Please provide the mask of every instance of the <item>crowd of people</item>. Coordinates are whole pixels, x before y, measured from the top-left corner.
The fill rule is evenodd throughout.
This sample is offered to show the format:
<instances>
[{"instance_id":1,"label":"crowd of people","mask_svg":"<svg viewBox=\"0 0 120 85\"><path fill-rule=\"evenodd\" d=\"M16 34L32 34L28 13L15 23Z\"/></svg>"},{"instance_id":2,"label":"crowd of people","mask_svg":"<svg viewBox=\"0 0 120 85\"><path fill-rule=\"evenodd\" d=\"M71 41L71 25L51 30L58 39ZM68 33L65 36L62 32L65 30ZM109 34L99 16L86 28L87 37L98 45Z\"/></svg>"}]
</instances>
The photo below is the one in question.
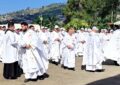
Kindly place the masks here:
<instances>
[{"instance_id":1,"label":"crowd of people","mask_svg":"<svg viewBox=\"0 0 120 85\"><path fill-rule=\"evenodd\" d=\"M19 77L23 72L25 77L24 83L25 82L41 80L44 80L45 78L49 78L49 74L47 72L49 65L49 63L55 64L56 66L61 65L61 68L68 70L76 71L75 70L75 57L78 56L83 56L81 64L82 62L81 70L84 70L90 72L104 72L105 68L103 70L102 63L107 60L110 59L114 61L116 65L120 65L120 58L119 54L120 48L120 31L119 27L115 30L110 30L102 29L100 32L99 29L95 26L94 25L91 29L89 28L82 28L79 30L75 30L75 28L71 26L65 29L60 27L56 25L52 31L48 30L47 27L42 26L40 30L36 31L34 26L33 25L29 26L28 23L24 22L21 23L21 28L15 28L14 24L13 22L9 22L7 27L0 27L0 59L4 65L3 72L3 77L6 79L15 79Z\"/></svg>"}]
</instances>

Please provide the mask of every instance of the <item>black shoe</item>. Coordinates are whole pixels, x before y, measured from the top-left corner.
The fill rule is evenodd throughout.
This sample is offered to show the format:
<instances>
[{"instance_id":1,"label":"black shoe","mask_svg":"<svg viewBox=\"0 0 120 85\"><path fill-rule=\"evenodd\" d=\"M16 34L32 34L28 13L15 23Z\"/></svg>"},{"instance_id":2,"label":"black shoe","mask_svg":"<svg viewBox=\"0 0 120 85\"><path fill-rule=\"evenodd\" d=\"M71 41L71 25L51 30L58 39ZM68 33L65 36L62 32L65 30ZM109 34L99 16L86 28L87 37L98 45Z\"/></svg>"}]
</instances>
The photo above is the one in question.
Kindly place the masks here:
<instances>
[{"instance_id":1,"label":"black shoe","mask_svg":"<svg viewBox=\"0 0 120 85\"><path fill-rule=\"evenodd\" d=\"M57 67L59 64L59 63L54 61L52 63L56 65Z\"/></svg>"},{"instance_id":2,"label":"black shoe","mask_svg":"<svg viewBox=\"0 0 120 85\"><path fill-rule=\"evenodd\" d=\"M64 69L69 69L69 68L63 65L60 67Z\"/></svg>"},{"instance_id":3,"label":"black shoe","mask_svg":"<svg viewBox=\"0 0 120 85\"><path fill-rule=\"evenodd\" d=\"M34 81L33 82L37 81L37 79L30 79L30 81Z\"/></svg>"},{"instance_id":4,"label":"black shoe","mask_svg":"<svg viewBox=\"0 0 120 85\"><path fill-rule=\"evenodd\" d=\"M104 72L106 70L104 69L100 69L96 70L96 72Z\"/></svg>"},{"instance_id":5,"label":"black shoe","mask_svg":"<svg viewBox=\"0 0 120 85\"><path fill-rule=\"evenodd\" d=\"M85 70L86 69L86 65L82 65L81 68L81 70Z\"/></svg>"},{"instance_id":6,"label":"black shoe","mask_svg":"<svg viewBox=\"0 0 120 85\"><path fill-rule=\"evenodd\" d=\"M31 80L29 79L25 79L24 82L25 83L29 82Z\"/></svg>"},{"instance_id":7,"label":"black shoe","mask_svg":"<svg viewBox=\"0 0 120 85\"><path fill-rule=\"evenodd\" d=\"M3 77L6 79L11 79L8 77Z\"/></svg>"},{"instance_id":8,"label":"black shoe","mask_svg":"<svg viewBox=\"0 0 120 85\"><path fill-rule=\"evenodd\" d=\"M12 77L9 79L13 80L18 78L17 77Z\"/></svg>"},{"instance_id":9,"label":"black shoe","mask_svg":"<svg viewBox=\"0 0 120 85\"><path fill-rule=\"evenodd\" d=\"M62 68L67 69L69 68L65 66Z\"/></svg>"},{"instance_id":10,"label":"black shoe","mask_svg":"<svg viewBox=\"0 0 120 85\"><path fill-rule=\"evenodd\" d=\"M68 68L68 70L76 71L75 70L75 68Z\"/></svg>"},{"instance_id":11,"label":"black shoe","mask_svg":"<svg viewBox=\"0 0 120 85\"><path fill-rule=\"evenodd\" d=\"M117 62L118 61L114 61L114 63L116 66L120 66Z\"/></svg>"},{"instance_id":12,"label":"black shoe","mask_svg":"<svg viewBox=\"0 0 120 85\"><path fill-rule=\"evenodd\" d=\"M60 62L55 62L55 66L56 64L58 67L59 63Z\"/></svg>"},{"instance_id":13,"label":"black shoe","mask_svg":"<svg viewBox=\"0 0 120 85\"><path fill-rule=\"evenodd\" d=\"M85 70L88 72L94 72L96 71L90 70Z\"/></svg>"},{"instance_id":14,"label":"black shoe","mask_svg":"<svg viewBox=\"0 0 120 85\"><path fill-rule=\"evenodd\" d=\"M38 76L38 80L44 80L45 78L43 75L42 76Z\"/></svg>"},{"instance_id":15,"label":"black shoe","mask_svg":"<svg viewBox=\"0 0 120 85\"><path fill-rule=\"evenodd\" d=\"M44 76L43 74L44 78L49 78L49 74L45 73L44 72Z\"/></svg>"},{"instance_id":16,"label":"black shoe","mask_svg":"<svg viewBox=\"0 0 120 85\"><path fill-rule=\"evenodd\" d=\"M62 65L61 64L61 68L66 69L68 69L66 66Z\"/></svg>"}]
</instances>

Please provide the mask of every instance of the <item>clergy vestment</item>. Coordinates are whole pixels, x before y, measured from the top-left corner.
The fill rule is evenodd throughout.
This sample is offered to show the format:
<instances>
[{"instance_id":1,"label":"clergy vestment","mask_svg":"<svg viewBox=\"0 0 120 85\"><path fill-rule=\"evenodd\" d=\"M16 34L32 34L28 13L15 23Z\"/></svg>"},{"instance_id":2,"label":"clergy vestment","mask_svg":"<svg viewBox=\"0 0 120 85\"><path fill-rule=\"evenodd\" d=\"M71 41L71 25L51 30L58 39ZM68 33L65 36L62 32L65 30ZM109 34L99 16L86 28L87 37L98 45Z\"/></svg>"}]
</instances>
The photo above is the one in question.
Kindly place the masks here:
<instances>
[{"instance_id":1,"label":"clergy vestment","mask_svg":"<svg viewBox=\"0 0 120 85\"><path fill-rule=\"evenodd\" d=\"M44 49L42 51L44 50L45 54L44 58L45 56L44 63L46 70L48 69L49 61L48 62L49 56L49 49L50 51L49 46L49 38L46 32L40 32L38 35L41 41L41 45L42 45Z\"/></svg>"},{"instance_id":2,"label":"clergy vestment","mask_svg":"<svg viewBox=\"0 0 120 85\"><path fill-rule=\"evenodd\" d=\"M4 32L3 30L0 30L0 61L2 61L2 56L3 48L3 44Z\"/></svg>"},{"instance_id":3,"label":"clergy vestment","mask_svg":"<svg viewBox=\"0 0 120 85\"><path fill-rule=\"evenodd\" d=\"M8 29L5 33L3 45L2 60L2 61L4 64L4 69L3 74L4 78L8 79L17 78L18 74L18 62L17 47L17 43L15 33L12 31L11 31Z\"/></svg>"},{"instance_id":4,"label":"clergy vestment","mask_svg":"<svg viewBox=\"0 0 120 85\"><path fill-rule=\"evenodd\" d=\"M84 36L83 41L85 41L83 45L83 54L82 65L86 65L87 61L87 57L89 53L88 54L89 50L88 52L89 48L88 50L89 45L90 33L86 32L84 32Z\"/></svg>"},{"instance_id":5,"label":"clergy vestment","mask_svg":"<svg viewBox=\"0 0 120 85\"><path fill-rule=\"evenodd\" d=\"M91 32L89 40L88 50L89 52L88 53L86 65L86 70L91 71L102 70L102 63L104 59L102 53L101 45L101 41L98 33L92 32Z\"/></svg>"},{"instance_id":6,"label":"clergy vestment","mask_svg":"<svg viewBox=\"0 0 120 85\"><path fill-rule=\"evenodd\" d=\"M114 31L108 44L104 49L104 55L106 59L110 59L116 61L120 66L120 35L119 37L120 33L120 29L116 29L118 30Z\"/></svg>"},{"instance_id":7,"label":"clergy vestment","mask_svg":"<svg viewBox=\"0 0 120 85\"><path fill-rule=\"evenodd\" d=\"M62 52L62 63L65 67L70 68L74 68L75 66L75 46L76 40L74 34L71 36L67 33L63 39L63 43L62 41L63 45ZM72 47L70 48L68 48L68 45Z\"/></svg>"},{"instance_id":8,"label":"clergy vestment","mask_svg":"<svg viewBox=\"0 0 120 85\"><path fill-rule=\"evenodd\" d=\"M84 36L85 38L84 32L81 32L77 34L77 55L83 55L83 49L84 51L83 46L84 43L81 42L85 41L84 38L85 40Z\"/></svg>"},{"instance_id":9,"label":"clergy vestment","mask_svg":"<svg viewBox=\"0 0 120 85\"><path fill-rule=\"evenodd\" d=\"M35 79L39 76L43 75L46 71L44 63L43 58L45 58L43 53L44 52L40 51L45 49L41 48L43 46L39 46L41 45L39 41L39 39L37 35L33 30L30 29L28 30L21 35L21 38L19 42L19 46L21 47L21 51L22 63L22 67L23 71L25 74L25 78L28 79ZM30 45L32 47L28 49L29 48L25 48L26 45Z\"/></svg>"},{"instance_id":10,"label":"clergy vestment","mask_svg":"<svg viewBox=\"0 0 120 85\"><path fill-rule=\"evenodd\" d=\"M57 39L61 40L60 39L60 37L59 33L58 33L54 31L51 33L50 40L50 44L51 42L50 46L51 44L50 51L50 57L52 60L53 61L58 63L60 58L60 41L56 40Z\"/></svg>"}]
</instances>

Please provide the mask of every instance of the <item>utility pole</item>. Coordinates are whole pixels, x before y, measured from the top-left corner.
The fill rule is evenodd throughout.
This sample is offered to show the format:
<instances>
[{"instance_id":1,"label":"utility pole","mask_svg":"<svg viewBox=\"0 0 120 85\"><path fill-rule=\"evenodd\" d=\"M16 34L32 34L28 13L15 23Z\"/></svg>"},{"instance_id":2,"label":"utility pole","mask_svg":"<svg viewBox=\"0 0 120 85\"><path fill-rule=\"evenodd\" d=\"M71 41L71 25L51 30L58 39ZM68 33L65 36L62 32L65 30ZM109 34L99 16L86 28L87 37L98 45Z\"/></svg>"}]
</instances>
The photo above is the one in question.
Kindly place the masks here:
<instances>
[{"instance_id":1,"label":"utility pole","mask_svg":"<svg viewBox=\"0 0 120 85\"><path fill-rule=\"evenodd\" d=\"M40 17L39 15L40 23L40 29L42 27L43 19L42 13Z\"/></svg>"},{"instance_id":2,"label":"utility pole","mask_svg":"<svg viewBox=\"0 0 120 85\"><path fill-rule=\"evenodd\" d=\"M113 5L112 3L112 7L111 16L111 21L113 24L113 18L112 20L113 16Z\"/></svg>"}]
</instances>

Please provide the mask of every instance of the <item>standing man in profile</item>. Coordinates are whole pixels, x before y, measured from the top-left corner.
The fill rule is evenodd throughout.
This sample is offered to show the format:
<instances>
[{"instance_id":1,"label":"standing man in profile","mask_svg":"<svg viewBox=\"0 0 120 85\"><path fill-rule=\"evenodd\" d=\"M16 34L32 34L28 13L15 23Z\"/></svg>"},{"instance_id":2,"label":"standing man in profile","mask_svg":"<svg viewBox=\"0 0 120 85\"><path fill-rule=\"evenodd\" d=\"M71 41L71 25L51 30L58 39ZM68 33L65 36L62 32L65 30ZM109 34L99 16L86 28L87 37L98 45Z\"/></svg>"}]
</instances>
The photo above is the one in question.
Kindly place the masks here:
<instances>
[{"instance_id":1,"label":"standing man in profile","mask_svg":"<svg viewBox=\"0 0 120 85\"><path fill-rule=\"evenodd\" d=\"M9 22L8 24L8 28L5 32L4 40L3 44L3 48L2 59L3 57L2 61L4 64L3 75L5 79L16 79L18 76L18 71L17 73L18 69L18 61L17 46L17 42L14 30L15 29L14 24L13 22Z\"/></svg>"}]
</instances>

